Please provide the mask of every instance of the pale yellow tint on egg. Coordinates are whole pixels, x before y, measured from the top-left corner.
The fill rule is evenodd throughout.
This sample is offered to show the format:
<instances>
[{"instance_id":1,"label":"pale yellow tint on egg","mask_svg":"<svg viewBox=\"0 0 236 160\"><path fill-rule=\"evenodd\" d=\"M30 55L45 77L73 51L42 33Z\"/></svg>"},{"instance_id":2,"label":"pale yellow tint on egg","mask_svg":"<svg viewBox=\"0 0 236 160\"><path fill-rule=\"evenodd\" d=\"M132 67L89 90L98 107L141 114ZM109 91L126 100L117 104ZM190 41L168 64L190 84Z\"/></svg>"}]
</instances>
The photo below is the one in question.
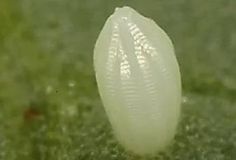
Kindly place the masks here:
<instances>
[{"instance_id":1,"label":"pale yellow tint on egg","mask_svg":"<svg viewBox=\"0 0 236 160\"><path fill-rule=\"evenodd\" d=\"M122 8L117 8L113 14L108 18L97 40L94 52L94 63L98 87L101 98L106 112L113 129L115 135L123 147L127 150L140 155L153 154L164 149L170 144L174 137L176 130L180 113L181 95L181 82L179 68L175 55L173 46L171 41L165 32L152 20L143 16L130 7L124 7Z\"/></svg>"}]
</instances>

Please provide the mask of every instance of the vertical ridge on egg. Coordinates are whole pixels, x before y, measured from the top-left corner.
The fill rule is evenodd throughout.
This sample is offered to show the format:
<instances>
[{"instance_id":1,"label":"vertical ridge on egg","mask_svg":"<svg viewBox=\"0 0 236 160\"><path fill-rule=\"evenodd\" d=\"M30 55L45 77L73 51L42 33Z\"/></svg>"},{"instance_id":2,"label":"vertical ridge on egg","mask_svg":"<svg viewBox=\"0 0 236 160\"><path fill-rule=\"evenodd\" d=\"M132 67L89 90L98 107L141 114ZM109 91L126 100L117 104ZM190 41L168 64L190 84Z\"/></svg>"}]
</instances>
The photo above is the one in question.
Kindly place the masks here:
<instances>
[{"instance_id":1,"label":"vertical ridge on egg","mask_svg":"<svg viewBox=\"0 0 236 160\"><path fill-rule=\"evenodd\" d=\"M180 112L181 92L181 82L178 64L174 53L174 49L171 41L165 32L153 21L141 15L133 9L129 7L117 8L113 14L108 18L97 40L94 51L94 64L97 82L100 95L106 112L115 134L121 144L128 150L141 155L146 154L152 154L165 148L172 140L175 134Z\"/></svg>"}]
</instances>

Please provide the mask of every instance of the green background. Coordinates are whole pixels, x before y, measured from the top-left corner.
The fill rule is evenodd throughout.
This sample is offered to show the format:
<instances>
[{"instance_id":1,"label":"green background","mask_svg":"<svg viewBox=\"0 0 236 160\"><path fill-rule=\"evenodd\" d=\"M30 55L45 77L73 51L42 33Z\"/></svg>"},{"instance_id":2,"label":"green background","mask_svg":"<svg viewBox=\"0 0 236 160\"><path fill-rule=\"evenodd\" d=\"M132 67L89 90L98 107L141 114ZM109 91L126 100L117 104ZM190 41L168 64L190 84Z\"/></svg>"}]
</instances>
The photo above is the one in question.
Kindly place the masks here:
<instances>
[{"instance_id":1,"label":"green background","mask_svg":"<svg viewBox=\"0 0 236 160\"><path fill-rule=\"evenodd\" d=\"M126 0L121 1L109 0L0 0L0 160L148 160L236 160L236 154L236 18L236 0ZM164 153L160 153L153 157L139 157L125 151L117 142L113 136L111 127L105 114L97 89L92 62L93 58L93 48L97 37L106 19L113 11L115 7L129 5L142 14L153 19L168 33L174 44L182 75L183 89L183 96L182 113L177 133L174 142Z\"/></svg>"}]
</instances>

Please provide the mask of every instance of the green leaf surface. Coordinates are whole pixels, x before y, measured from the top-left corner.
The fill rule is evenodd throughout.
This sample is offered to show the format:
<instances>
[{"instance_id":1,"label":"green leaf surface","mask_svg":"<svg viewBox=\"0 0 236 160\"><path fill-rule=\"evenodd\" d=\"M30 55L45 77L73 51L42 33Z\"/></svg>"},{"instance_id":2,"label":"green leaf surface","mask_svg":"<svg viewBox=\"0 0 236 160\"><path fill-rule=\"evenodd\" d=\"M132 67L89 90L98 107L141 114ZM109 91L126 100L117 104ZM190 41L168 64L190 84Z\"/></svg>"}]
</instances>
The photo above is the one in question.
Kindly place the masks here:
<instances>
[{"instance_id":1,"label":"green leaf surface","mask_svg":"<svg viewBox=\"0 0 236 160\"><path fill-rule=\"evenodd\" d=\"M213 1L207 0L135 0L131 1L91 0L84 1L80 0L0 0L0 160L236 160L236 70L235 66L236 58L236 0L217 0ZM144 15L153 19L168 33L174 44L182 75L183 89L183 97L182 112L177 134L174 141L164 153L158 153L153 157L139 157L125 151L118 143L112 134L112 130L105 113L97 89L93 67L93 48L97 37L106 19L113 11L115 7L129 5Z\"/></svg>"}]
</instances>

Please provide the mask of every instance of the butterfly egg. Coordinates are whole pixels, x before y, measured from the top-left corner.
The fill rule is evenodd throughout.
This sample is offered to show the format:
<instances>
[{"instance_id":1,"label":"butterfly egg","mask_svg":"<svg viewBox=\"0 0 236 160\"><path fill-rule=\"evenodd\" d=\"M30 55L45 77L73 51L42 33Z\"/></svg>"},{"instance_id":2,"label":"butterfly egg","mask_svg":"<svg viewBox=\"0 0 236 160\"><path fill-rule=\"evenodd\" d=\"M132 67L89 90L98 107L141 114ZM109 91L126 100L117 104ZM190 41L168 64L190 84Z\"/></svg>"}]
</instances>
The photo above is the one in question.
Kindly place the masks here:
<instances>
[{"instance_id":1,"label":"butterfly egg","mask_svg":"<svg viewBox=\"0 0 236 160\"><path fill-rule=\"evenodd\" d=\"M115 135L124 148L135 153L140 155L151 154L161 151L170 144L175 134L180 113L181 93L181 84L179 68L175 55L173 46L171 41L165 32L152 20L141 15L133 9L129 7L117 8L113 14L108 18L97 40L94 51L94 63L98 88L105 110L113 129Z\"/></svg>"}]
</instances>

